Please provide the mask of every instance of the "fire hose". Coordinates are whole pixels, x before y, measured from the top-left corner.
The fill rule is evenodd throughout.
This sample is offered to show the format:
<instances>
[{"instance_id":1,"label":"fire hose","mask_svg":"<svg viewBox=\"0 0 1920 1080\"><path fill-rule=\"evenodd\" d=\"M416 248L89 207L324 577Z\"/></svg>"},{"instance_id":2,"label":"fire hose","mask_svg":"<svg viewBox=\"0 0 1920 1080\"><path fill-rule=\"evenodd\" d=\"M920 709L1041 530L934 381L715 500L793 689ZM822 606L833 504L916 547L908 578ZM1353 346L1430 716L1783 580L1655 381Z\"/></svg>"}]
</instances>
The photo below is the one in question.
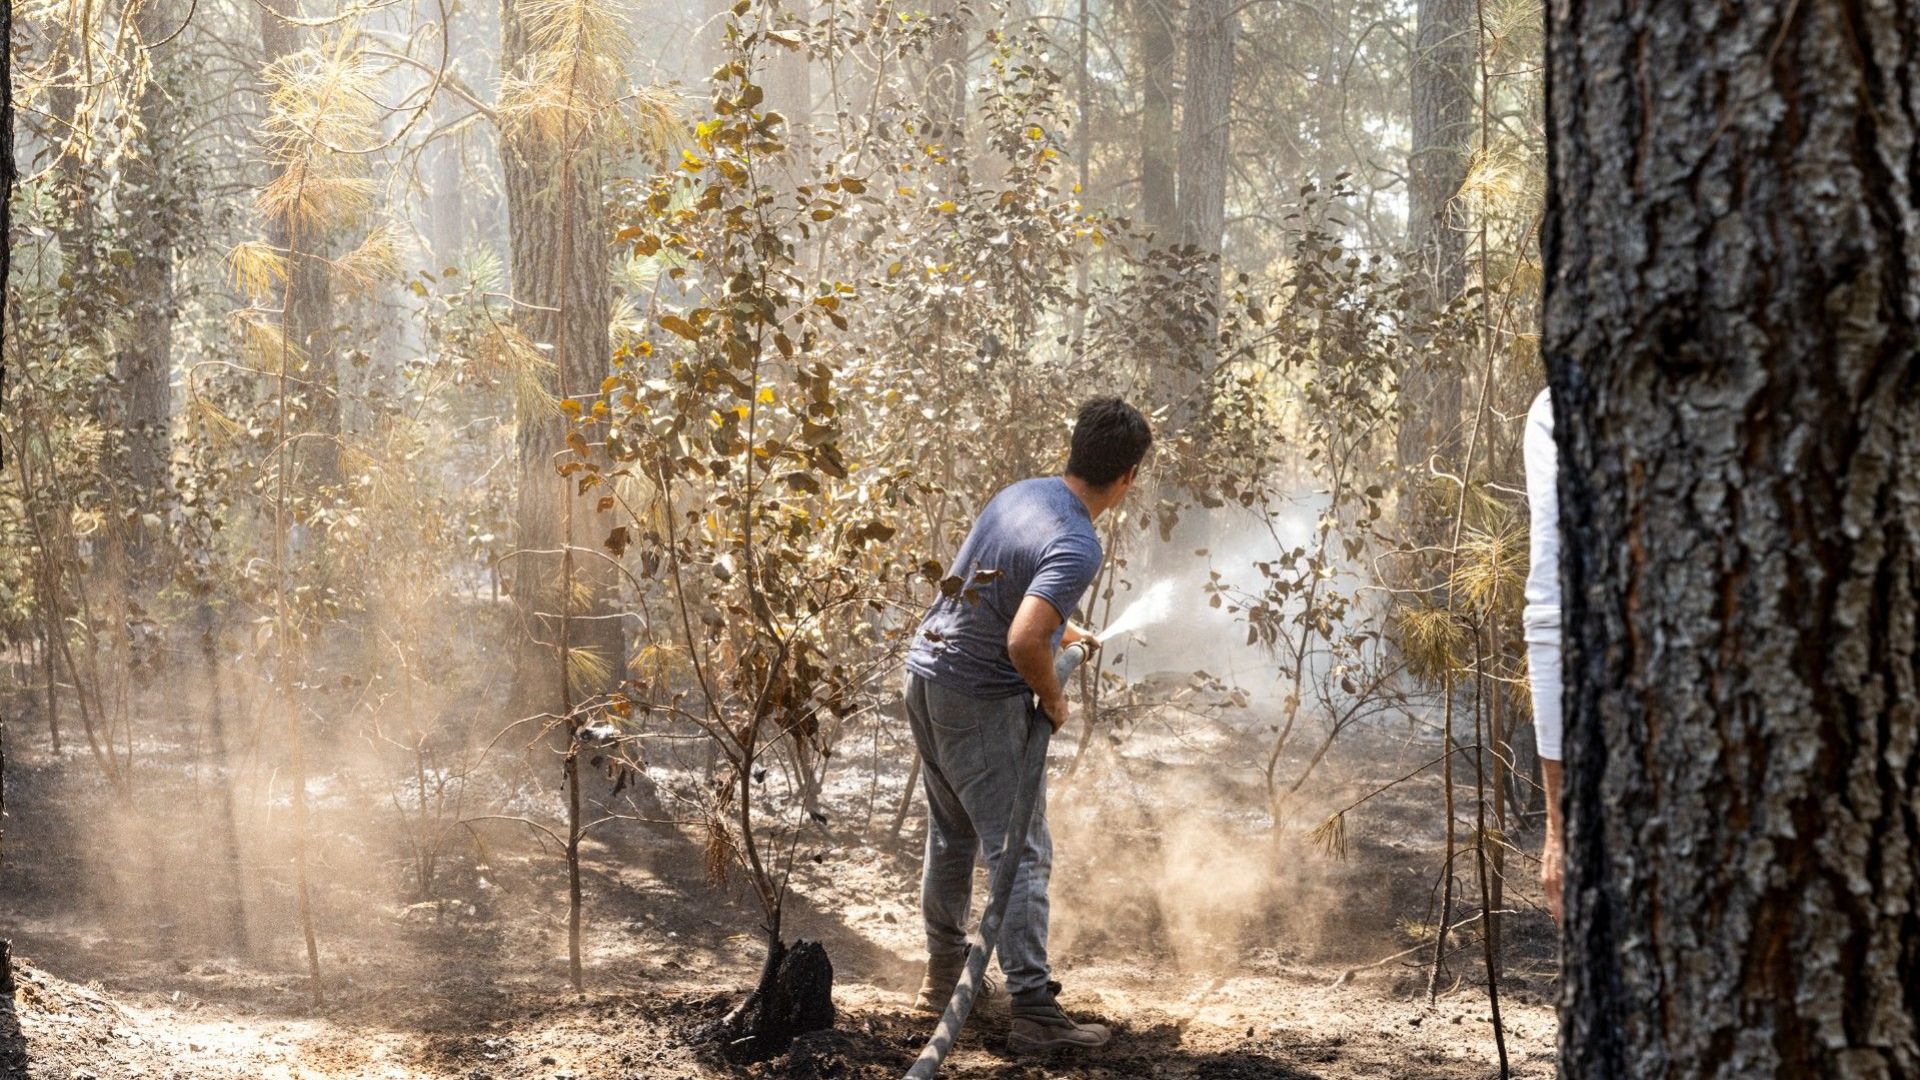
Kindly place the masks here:
<instances>
[{"instance_id":1,"label":"fire hose","mask_svg":"<svg viewBox=\"0 0 1920 1080\"><path fill-rule=\"evenodd\" d=\"M1027 736L1023 752L1021 781L1010 809L1006 839L990 881L988 901L970 945L964 970L934 1033L906 1075L907 1080L933 1080L971 1012L991 958L1011 895L1045 774L1052 725L1037 704L1029 714ZM1056 675L1062 686L1092 651L1087 643L1077 642L1062 649L1055 663Z\"/></svg>"}]
</instances>

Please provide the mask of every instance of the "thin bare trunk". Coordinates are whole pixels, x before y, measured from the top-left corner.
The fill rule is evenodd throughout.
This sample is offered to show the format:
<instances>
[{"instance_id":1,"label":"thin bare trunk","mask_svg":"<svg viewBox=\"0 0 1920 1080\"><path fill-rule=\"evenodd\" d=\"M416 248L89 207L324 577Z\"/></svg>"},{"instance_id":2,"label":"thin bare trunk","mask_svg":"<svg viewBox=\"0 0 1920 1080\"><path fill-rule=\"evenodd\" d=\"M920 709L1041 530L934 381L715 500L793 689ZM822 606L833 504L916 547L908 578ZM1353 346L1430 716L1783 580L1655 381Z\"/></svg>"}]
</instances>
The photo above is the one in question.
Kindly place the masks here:
<instances>
[{"instance_id":1,"label":"thin bare trunk","mask_svg":"<svg viewBox=\"0 0 1920 1080\"><path fill-rule=\"evenodd\" d=\"M1491 1023L1497 1051L1501 1080L1507 1080L1511 1073L1500 1001L1500 966L1498 956L1497 912L1493 902L1493 873L1489 853L1487 810L1489 795L1485 763L1486 753L1486 726L1483 706L1485 681L1482 674L1485 655L1481 649L1482 635L1476 627L1474 667L1475 689L1475 767L1476 815L1475 845L1476 867L1483 917L1482 940Z\"/></svg>"},{"instance_id":2,"label":"thin bare trunk","mask_svg":"<svg viewBox=\"0 0 1920 1080\"><path fill-rule=\"evenodd\" d=\"M1436 1001L1446 954L1446 944L1452 917L1454 868L1457 846L1455 810L1453 670L1450 664L1442 675L1443 717L1443 807L1445 836L1441 883L1442 893L1438 925L1429 973L1428 998L1430 1003Z\"/></svg>"}]
</instances>

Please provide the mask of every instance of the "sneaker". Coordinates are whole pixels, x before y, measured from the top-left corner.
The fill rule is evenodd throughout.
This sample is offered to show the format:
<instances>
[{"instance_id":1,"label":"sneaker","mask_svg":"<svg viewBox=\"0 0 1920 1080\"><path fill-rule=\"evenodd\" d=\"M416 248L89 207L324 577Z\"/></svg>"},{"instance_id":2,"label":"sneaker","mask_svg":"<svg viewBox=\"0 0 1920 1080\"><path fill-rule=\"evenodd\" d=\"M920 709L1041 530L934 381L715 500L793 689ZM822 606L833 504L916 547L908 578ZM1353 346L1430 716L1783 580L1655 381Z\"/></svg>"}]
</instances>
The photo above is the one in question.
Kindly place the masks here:
<instances>
[{"instance_id":1,"label":"sneaker","mask_svg":"<svg viewBox=\"0 0 1920 1080\"><path fill-rule=\"evenodd\" d=\"M1078 1023L1071 1019L1050 996L1044 1003L1015 1003L1007 1046L1012 1054L1042 1054L1065 1049L1088 1049L1102 1046L1109 1042L1112 1033L1107 1026L1095 1023Z\"/></svg>"},{"instance_id":2,"label":"sneaker","mask_svg":"<svg viewBox=\"0 0 1920 1080\"><path fill-rule=\"evenodd\" d=\"M914 1011L938 1016L945 1013L965 966L965 953L958 962L928 959L922 984L916 996ZM984 975L974 1001L975 1010L1002 994L1002 985L990 968Z\"/></svg>"}]
</instances>

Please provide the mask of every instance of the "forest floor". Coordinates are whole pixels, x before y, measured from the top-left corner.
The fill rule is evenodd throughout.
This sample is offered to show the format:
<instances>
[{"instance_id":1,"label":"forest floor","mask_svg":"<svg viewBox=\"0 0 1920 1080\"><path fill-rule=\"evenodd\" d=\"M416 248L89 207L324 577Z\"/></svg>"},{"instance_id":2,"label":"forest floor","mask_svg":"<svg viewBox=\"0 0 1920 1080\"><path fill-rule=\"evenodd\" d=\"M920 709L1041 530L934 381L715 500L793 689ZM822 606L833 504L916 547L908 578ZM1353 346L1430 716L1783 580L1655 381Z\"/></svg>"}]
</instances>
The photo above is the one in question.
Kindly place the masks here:
<instances>
[{"instance_id":1,"label":"forest floor","mask_svg":"<svg viewBox=\"0 0 1920 1080\"><path fill-rule=\"evenodd\" d=\"M13 740L6 864L0 875L0 935L13 939L19 984L11 1013L0 1007L0 1075L7 1080L459 1078L463 1080L718 1080L739 1077L893 1078L904 1073L933 1024L908 1008L922 953L917 917L919 809L896 840L885 836L907 763L874 732L871 764L858 737L823 805L838 824L799 849L786 932L824 942L835 966L838 1023L767 1063L731 1065L687 1036L726 1010L753 981L762 957L757 915L740 886L709 885L697 830L622 824L586 844L586 995L567 991L564 876L552 851L495 837L438 900L408 904L392 836L316 804L316 877L341 883L315 891L327 1001L311 1003L301 940L268 888L255 896L246 949L210 944L204 925L224 906L207 843L168 824L193 800L185 789L142 805L146 830L108 840L119 814L85 757ZM1429 1004L1420 935L1432 923L1443 838L1438 780L1425 772L1349 814L1343 858L1269 836L1257 772L1220 765L1259 759L1256 737L1222 724L1142 726L1119 748L1097 747L1074 781L1058 781L1070 745L1059 745L1051 810L1057 849L1052 949L1069 1011L1113 1025L1113 1045L1086 1056L1027 1061L1005 1055L1005 1007L990 1004L964 1035L944 1074L956 1078L1110 1078L1290 1080L1458 1080L1498 1076L1477 935L1459 931L1436 1004ZM1528 861L1511 856L1502 1004L1514 1077L1553 1076L1553 944ZM1433 746L1377 730L1339 745L1301 805L1336 808L1432 759ZM284 887L286 851L269 843L245 848L238 862ZM1471 853L1460 859L1455 919L1478 908ZM155 766L149 786L188 774ZM348 884L358 865L378 873Z\"/></svg>"}]
</instances>

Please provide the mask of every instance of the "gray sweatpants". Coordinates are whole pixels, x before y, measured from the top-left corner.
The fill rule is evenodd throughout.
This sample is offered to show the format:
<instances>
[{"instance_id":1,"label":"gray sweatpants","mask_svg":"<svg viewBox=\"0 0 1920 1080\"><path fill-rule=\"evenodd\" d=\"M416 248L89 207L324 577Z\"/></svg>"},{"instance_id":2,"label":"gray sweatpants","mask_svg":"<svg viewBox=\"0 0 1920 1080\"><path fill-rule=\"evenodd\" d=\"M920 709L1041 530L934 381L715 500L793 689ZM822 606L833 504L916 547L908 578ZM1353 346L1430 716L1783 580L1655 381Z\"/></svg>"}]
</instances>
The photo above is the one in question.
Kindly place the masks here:
<instances>
[{"instance_id":1,"label":"gray sweatpants","mask_svg":"<svg viewBox=\"0 0 1920 1080\"><path fill-rule=\"evenodd\" d=\"M964 954L976 852L986 860L990 878L1003 849L1016 790L1021 782L1022 753L1034 705L1028 695L996 699L979 699L908 674L906 702L911 728L922 759L929 823L923 872L922 905L930 956L955 959ZM1046 996L1049 973L1046 949L1049 911L1048 891L1053 849L1045 815L1044 776L996 951L1013 997Z\"/></svg>"}]
</instances>

